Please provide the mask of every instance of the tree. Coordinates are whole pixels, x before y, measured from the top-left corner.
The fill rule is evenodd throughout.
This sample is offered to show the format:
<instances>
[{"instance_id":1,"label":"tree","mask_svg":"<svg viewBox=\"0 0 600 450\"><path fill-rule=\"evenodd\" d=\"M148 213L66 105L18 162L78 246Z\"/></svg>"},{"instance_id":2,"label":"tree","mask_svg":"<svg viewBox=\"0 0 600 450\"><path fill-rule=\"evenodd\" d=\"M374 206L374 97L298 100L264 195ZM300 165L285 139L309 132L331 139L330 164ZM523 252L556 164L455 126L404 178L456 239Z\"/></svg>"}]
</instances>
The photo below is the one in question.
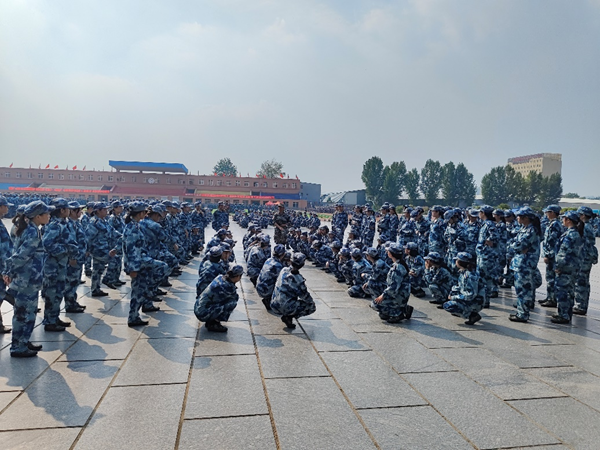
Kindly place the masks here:
<instances>
[{"instance_id":1,"label":"tree","mask_svg":"<svg viewBox=\"0 0 600 450\"><path fill-rule=\"evenodd\" d=\"M406 167L404 161L401 162L395 162L390 165L385 167L382 175L383 179L381 197L382 202L388 202L396 205L404 187L404 179L406 175Z\"/></svg>"},{"instance_id":2,"label":"tree","mask_svg":"<svg viewBox=\"0 0 600 450\"><path fill-rule=\"evenodd\" d=\"M541 200L540 196L542 195L544 187L544 178L542 174L532 170L525 178L526 190L526 197L523 199L526 204L532 205Z\"/></svg>"},{"instance_id":3,"label":"tree","mask_svg":"<svg viewBox=\"0 0 600 450\"><path fill-rule=\"evenodd\" d=\"M491 169L489 173L483 176L481 184L482 195L485 203L489 205L497 205L508 200L508 192L506 182L506 171L504 166L498 166Z\"/></svg>"},{"instance_id":4,"label":"tree","mask_svg":"<svg viewBox=\"0 0 600 450\"><path fill-rule=\"evenodd\" d=\"M475 183L473 174L469 172L465 165L463 163L459 163L456 168L455 173L455 187L457 203L450 204L458 207L462 201L465 207L473 204L475 199L477 187Z\"/></svg>"},{"instance_id":5,"label":"tree","mask_svg":"<svg viewBox=\"0 0 600 450\"><path fill-rule=\"evenodd\" d=\"M286 175L283 171L283 164L275 159L267 160L262 163L260 169L256 174L261 177L272 178L278 178L281 174Z\"/></svg>"},{"instance_id":6,"label":"tree","mask_svg":"<svg viewBox=\"0 0 600 450\"><path fill-rule=\"evenodd\" d=\"M456 173L456 169L455 164L451 161L443 166L441 176L441 187L442 195L447 205L458 206L457 178Z\"/></svg>"},{"instance_id":7,"label":"tree","mask_svg":"<svg viewBox=\"0 0 600 450\"><path fill-rule=\"evenodd\" d=\"M236 166L232 162L230 158L223 158L217 162L213 169L214 173L221 176L236 176L238 172Z\"/></svg>"},{"instance_id":8,"label":"tree","mask_svg":"<svg viewBox=\"0 0 600 450\"><path fill-rule=\"evenodd\" d=\"M573 193L571 192L563 195L564 198L581 198L577 193Z\"/></svg>"},{"instance_id":9,"label":"tree","mask_svg":"<svg viewBox=\"0 0 600 450\"><path fill-rule=\"evenodd\" d=\"M379 204L381 199L384 176L384 167L381 158L375 156L372 157L364 163L361 178L365 185L367 197L376 204Z\"/></svg>"},{"instance_id":10,"label":"tree","mask_svg":"<svg viewBox=\"0 0 600 450\"><path fill-rule=\"evenodd\" d=\"M410 203L414 205L419 196L418 194L419 188L419 173L416 168L414 168L406 174L405 179L404 185L404 189L409 199Z\"/></svg>"},{"instance_id":11,"label":"tree","mask_svg":"<svg viewBox=\"0 0 600 450\"><path fill-rule=\"evenodd\" d=\"M520 204L524 202L527 195L527 188L525 180L520 172L516 172L512 166L508 165L505 166L507 198L504 200Z\"/></svg>"},{"instance_id":12,"label":"tree","mask_svg":"<svg viewBox=\"0 0 600 450\"><path fill-rule=\"evenodd\" d=\"M539 206L543 207L552 204L558 204L562 196L562 178L560 174L556 173L544 178L544 186L543 195L539 202Z\"/></svg>"},{"instance_id":13,"label":"tree","mask_svg":"<svg viewBox=\"0 0 600 450\"><path fill-rule=\"evenodd\" d=\"M421 171L420 180L420 190L425 198L426 204L430 206L434 204L438 197L440 189L440 177L442 169L440 162L428 159L425 164L425 165Z\"/></svg>"}]
</instances>

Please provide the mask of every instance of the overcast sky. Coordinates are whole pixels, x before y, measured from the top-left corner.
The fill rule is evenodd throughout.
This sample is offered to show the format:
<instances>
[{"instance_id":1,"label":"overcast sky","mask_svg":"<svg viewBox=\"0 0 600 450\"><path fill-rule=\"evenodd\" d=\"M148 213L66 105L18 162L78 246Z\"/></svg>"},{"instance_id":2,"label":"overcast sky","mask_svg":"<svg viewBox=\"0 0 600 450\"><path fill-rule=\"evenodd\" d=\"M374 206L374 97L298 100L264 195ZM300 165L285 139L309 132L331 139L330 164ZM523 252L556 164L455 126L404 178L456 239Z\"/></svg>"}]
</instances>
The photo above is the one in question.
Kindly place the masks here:
<instances>
[{"instance_id":1,"label":"overcast sky","mask_svg":"<svg viewBox=\"0 0 600 450\"><path fill-rule=\"evenodd\" d=\"M108 159L183 162L191 172L210 173L218 158L230 157L244 175L255 173L264 159L280 159L287 174L322 184L323 192L363 188L360 176L364 161L377 154L387 163L404 160L408 168L422 168L427 158L464 163L478 181L493 166L505 164L509 157L545 152L563 153L563 190L600 196L600 0L445 0L441 1L275 0L1 0L0 9L0 165L33 166L53 164L108 168Z\"/></svg>"}]
</instances>

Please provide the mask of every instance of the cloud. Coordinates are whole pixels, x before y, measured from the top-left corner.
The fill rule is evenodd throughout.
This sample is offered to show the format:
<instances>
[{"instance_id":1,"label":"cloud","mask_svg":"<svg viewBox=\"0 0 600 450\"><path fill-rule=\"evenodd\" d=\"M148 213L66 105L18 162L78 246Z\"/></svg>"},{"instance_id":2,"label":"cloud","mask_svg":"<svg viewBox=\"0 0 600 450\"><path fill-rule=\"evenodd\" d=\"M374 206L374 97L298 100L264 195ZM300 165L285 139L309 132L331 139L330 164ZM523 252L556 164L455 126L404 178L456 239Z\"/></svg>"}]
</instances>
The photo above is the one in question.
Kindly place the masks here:
<instances>
[{"instance_id":1,"label":"cloud","mask_svg":"<svg viewBox=\"0 0 600 450\"><path fill-rule=\"evenodd\" d=\"M305 36L301 34L297 34L289 32L286 25L286 21L282 18L278 18L264 30L263 35L268 38L282 44L290 44L303 42L306 40Z\"/></svg>"}]
</instances>

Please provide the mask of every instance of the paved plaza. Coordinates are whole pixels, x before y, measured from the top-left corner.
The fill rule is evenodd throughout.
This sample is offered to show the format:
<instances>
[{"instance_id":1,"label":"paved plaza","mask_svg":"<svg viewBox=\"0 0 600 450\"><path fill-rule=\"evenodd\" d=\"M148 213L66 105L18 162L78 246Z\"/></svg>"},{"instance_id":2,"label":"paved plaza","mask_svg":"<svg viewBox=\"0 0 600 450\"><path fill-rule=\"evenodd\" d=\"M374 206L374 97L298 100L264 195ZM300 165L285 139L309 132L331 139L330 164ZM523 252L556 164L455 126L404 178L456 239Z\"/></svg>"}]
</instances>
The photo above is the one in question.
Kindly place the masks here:
<instances>
[{"instance_id":1,"label":"paved plaza","mask_svg":"<svg viewBox=\"0 0 600 450\"><path fill-rule=\"evenodd\" d=\"M127 327L128 285L100 299L89 297L89 281L80 287L86 313L66 315L74 324L64 333L48 333L38 324L31 339L45 347L36 359L9 358L10 335L0 335L0 449L9 449L297 449L491 449L496 448L545 449L600 449L600 269L595 265L592 274L592 303L587 317L574 317L572 325L553 325L549 319L552 311L537 306L528 325L508 321L515 293L504 289L476 326L469 326L424 299L410 298L415 311L410 321L392 325L381 321L366 300L349 298L345 285L308 263L302 272L317 304L317 313L301 320L297 329L288 332L278 317L267 312L246 276L237 287L241 298L224 334L207 333L193 314L198 263L195 259L174 282L157 313L150 314L150 325L139 330ZM7 326L12 316L9 304L1 306ZM239 242L244 231L233 225L234 236ZM236 259L242 264L241 242L236 248ZM543 298L544 286L540 287L537 300Z\"/></svg>"}]
</instances>

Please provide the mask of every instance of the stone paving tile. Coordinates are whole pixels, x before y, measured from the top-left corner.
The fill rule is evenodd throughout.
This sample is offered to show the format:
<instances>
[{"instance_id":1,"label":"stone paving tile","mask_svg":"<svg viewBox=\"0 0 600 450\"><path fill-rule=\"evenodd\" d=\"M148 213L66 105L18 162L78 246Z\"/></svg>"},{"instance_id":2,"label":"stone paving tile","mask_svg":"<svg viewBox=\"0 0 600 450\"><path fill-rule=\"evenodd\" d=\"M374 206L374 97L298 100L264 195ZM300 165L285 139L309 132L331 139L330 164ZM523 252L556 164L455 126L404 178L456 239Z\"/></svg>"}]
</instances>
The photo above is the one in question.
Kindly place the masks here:
<instances>
[{"instance_id":1,"label":"stone paving tile","mask_svg":"<svg viewBox=\"0 0 600 450\"><path fill-rule=\"evenodd\" d=\"M552 346L544 347L543 350L564 363L576 366L586 370L600 377L600 352L591 349L580 345L570 345L568 346Z\"/></svg>"},{"instance_id":2,"label":"stone paving tile","mask_svg":"<svg viewBox=\"0 0 600 450\"><path fill-rule=\"evenodd\" d=\"M178 430L186 384L178 385L169 385L114 387L110 389L82 434L75 448L95 450L99 448L108 450L137 449L169 449L174 448Z\"/></svg>"},{"instance_id":3,"label":"stone paving tile","mask_svg":"<svg viewBox=\"0 0 600 450\"><path fill-rule=\"evenodd\" d=\"M184 313L164 311L158 311L149 314L151 317L149 325L142 329L142 338L195 338L196 336L199 323L193 313Z\"/></svg>"},{"instance_id":4,"label":"stone paving tile","mask_svg":"<svg viewBox=\"0 0 600 450\"><path fill-rule=\"evenodd\" d=\"M600 439L600 413L573 399L567 398L523 400L510 402L515 408L533 420L546 428L571 448L597 450Z\"/></svg>"},{"instance_id":5,"label":"stone paving tile","mask_svg":"<svg viewBox=\"0 0 600 450\"><path fill-rule=\"evenodd\" d=\"M99 322L94 326L61 356L60 361L100 360L119 359L124 359L131 350L135 344L140 335L140 330L131 328L126 325L109 325L103 322Z\"/></svg>"},{"instance_id":6,"label":"stone paving tile","mask_svg":"<svg viewBox=\"0 0 600 450\"><path fill-rule=\"evenodd\" d=\"M549 384L559 389L568 395L588 405L593 408L600 410L600 378L588 372L576 367L564 367L562 368L529 369L527 372L532 374Z\"/></svg>"},{"instance_id":7,"label":"stone paving tile","mask_svg":"<svg viewBox=\"0 0 600 450\"><path fill-rule=\"evenodd\" d=\"M303 335L266 335L264 336L256 335L256 340L264 378L306 377L313 376L329 376L329 373L307 338Z\"/></svg>"},{"instance_id":8,"label":"stone paving tile","mask_svg":"<svg viewBox=\"0 0 600 450\"><path fill-rule=\"evenodd\" d=\"M14 391L10 392L0 392L0 411L1 411L12 401L18 396L20 392L18 391Z\"/></svg>"},{"instance_id":9,"label":"stone paving tile","mask_svg":"<svg viewBox=\"0 0 600 450\"><path fill-rule=\"evenodd\" d=\"M416 406L418 407L359 410L359 412L381 449L392 449L429 450L439 448L446 450L465 450L474 448L463 437L430 406Z\"/></svg>"},{"instance_id":10,"label":"stone paving tile","mask_svg":"<svg viewBox=\"0 0 600 450\"><path fill-rule=\"evenodd\" d=\"M303 330L316 347L318 351L340 351L363 350L368 349L362 341L360 336L340 320L336 319L328 320L313 320L309 321L300 319Z\"/></svg>"},{"instance_id":11,"label":"stone paving tile","mask_svg":"<svg viewBox=\"0 0 600 450\"><path fill-rule=\"evenodd\" d=\"M267 390L273 413L281 448L286 449L345 449L358 449L362 450L375 447L373 443L358 419L331 378L302 378L298 379L272 379L266 380Z\"/></svg>"},{"instance_id":12,"label":"stone paving tile","mask_svg":"<svg viewBox=\"0 0 600 450\"><path fill-rule=\"evenodd\" d=\"M194 339L142 339L137 342L133 350L123 365L114 383L115 386L174 383L186 383L188 379L194 344Z\"/></svg>"},{"instance_id":13,"label":"stone paving tile","mask_svg":"<svg viewBox=\"0 0 600 450\"><path fill-rule=\"evenodd\" d=\"M248 322L242 322L238 321L225 323L228 329L228 333L216 333L207 331L203 323L198 334L198 339L196 345L196 356L230 355L235 354L255 354L254 343Z\"/></svg>"},{"instance_id":14,"label":"stone paving tile","mask_svg":"<svg viewBox=\"0 0 600 450\"><path fill-rule=\"evenodd\" d=\"M381 320L376 312L367 306L354 308L335 308L335 313L353 330L358 333L373 332L391 332L399 330L401 326L390 324Z\"/></svg>"},{"instance_id":15,"label":"stone paving tile","mask_svg":"<svg viewBox=\"0 0 600 450\"><path fill-rule=\"evenodd\" d=\"M435 350L435 353L480 384L488 388L499 397L505 400L512 399L538 398L563 396L565 394L538 380L528 372L504 361L485 349L479 348L445 348Z\"/></svg>"},{"instance_id":16,"label":"stone paving tile","mask_svg":"<svg viewBox=\"0 0 600 450\"><path fill-rule=\"evenodd\" d=\"M56 428L54 429L27 430L2 432L0 435L0 441L3 449L34 450L62 450L69 449L77 437L82 428Z\"/></svg>"},{"instance_id":17,"label":"stone paving tile","mask_svg":"<svg viewBox=\"0 0 600 450\"><path fill-rule=\"evenodd\" d=\"M234 355L230 356L216 356L195 358L189 388L185 412L185 419L268 414L266 401L256 358L252 355Z\"/></svg>"},{"instance_id":18,"label":"stone paving tile","mask_svg":"<svg viewBox=\"0 0 600 450\"><path fill-rule=\"evenodd\" d=\"M406 330L406 334L416 340L429 349L456 347L473 347L482 345L482 343L476 339L472 339L468 333L460 334L454 331L448 330L442 326L432 323L424 323L420 326Z\"/></svg>"},{"instance_id":19,"label":"stone paving tile","mask_svg":"<svg viewBox=\"0 0 600 450\"><path fill-rule=\"evenodd\" d=\"M230 450L247 449L265 450L276 449L270 419L268 415L260 416L219 418L198 420L185 420L182 427L179 450L216 449Z\"/></svg>"},{"instance_id":20,"label":"stone paving tile","mask_svg":"<svg viewBox=\"0 0 600 450\"><path fill-rule=\"evenodd\" d=\"M379 354L392 365L395 370L400 373L423 372L436 372L457 370L452 366L444 361L432 352L416 341L402 333L362 333L361 337Z\"/></svg>"},{"instance_id":21,"label":"stone paving tile","mask_svg":"<svg viewBox=\"0 0 600 450\"><path fill-rule=\"evenodd\" d=\"M301 320L326 320L337 319L339 318L337 314L333 309L328 307L320 298L313 293L313 299L315 303L316 309L315 313L308 316L302 318Z\"/></svg>"},{"instance_id":22,"label":"stone paving tile","mask_svg":"<svg viewBox=\"0 0 600 450\"><path fill-rule=\"evenodd\" d=\"M281 320L281 317L272 312L267 311L261 303L262 309L248 309L248 312L252 327L252 332L256 335L279 335L300 334L304 335L304 332L299 326L294 329L287 329Z\"/></svg>"},{"instance_id":23,"label":"stone paving tile","mask_svg":"<svg viewBox=\"0 0 600 450\"><path fill-rule=\"evenodd\" d=\"M0 417L0 430L8 430L32 428L69 427L80 426L84 425L117 371L119 366L119 362L89 361L67 363L55 363L34 382L25 391Z\"/></svg>"},{"instance_id":24,"label":"stone paving tile","mask_svg":"<svg viewBox=\"0 0 600 450\"><path fill-rule=\"evenodd\" d=\"M402 406L424 405L428 403L420 396L394 371L377 355L371 351L362 352L323 352L322 356L327 366L355 408L376 408Z\"/></svg>"},{"instance_id":25,"label":"stone paving tile","mask_svg":"<svg viewBox=\"0 0 600 450\"><path fill-rule=\"evenodd\" d=\"M419 392L451 423L464 434L464 436L478 448L493 448L551 444L558 442L555 438L525 419L497 397L459 372L445 373L409 374L405 375L409 383Z\"/></svg>"}]
</instances>

